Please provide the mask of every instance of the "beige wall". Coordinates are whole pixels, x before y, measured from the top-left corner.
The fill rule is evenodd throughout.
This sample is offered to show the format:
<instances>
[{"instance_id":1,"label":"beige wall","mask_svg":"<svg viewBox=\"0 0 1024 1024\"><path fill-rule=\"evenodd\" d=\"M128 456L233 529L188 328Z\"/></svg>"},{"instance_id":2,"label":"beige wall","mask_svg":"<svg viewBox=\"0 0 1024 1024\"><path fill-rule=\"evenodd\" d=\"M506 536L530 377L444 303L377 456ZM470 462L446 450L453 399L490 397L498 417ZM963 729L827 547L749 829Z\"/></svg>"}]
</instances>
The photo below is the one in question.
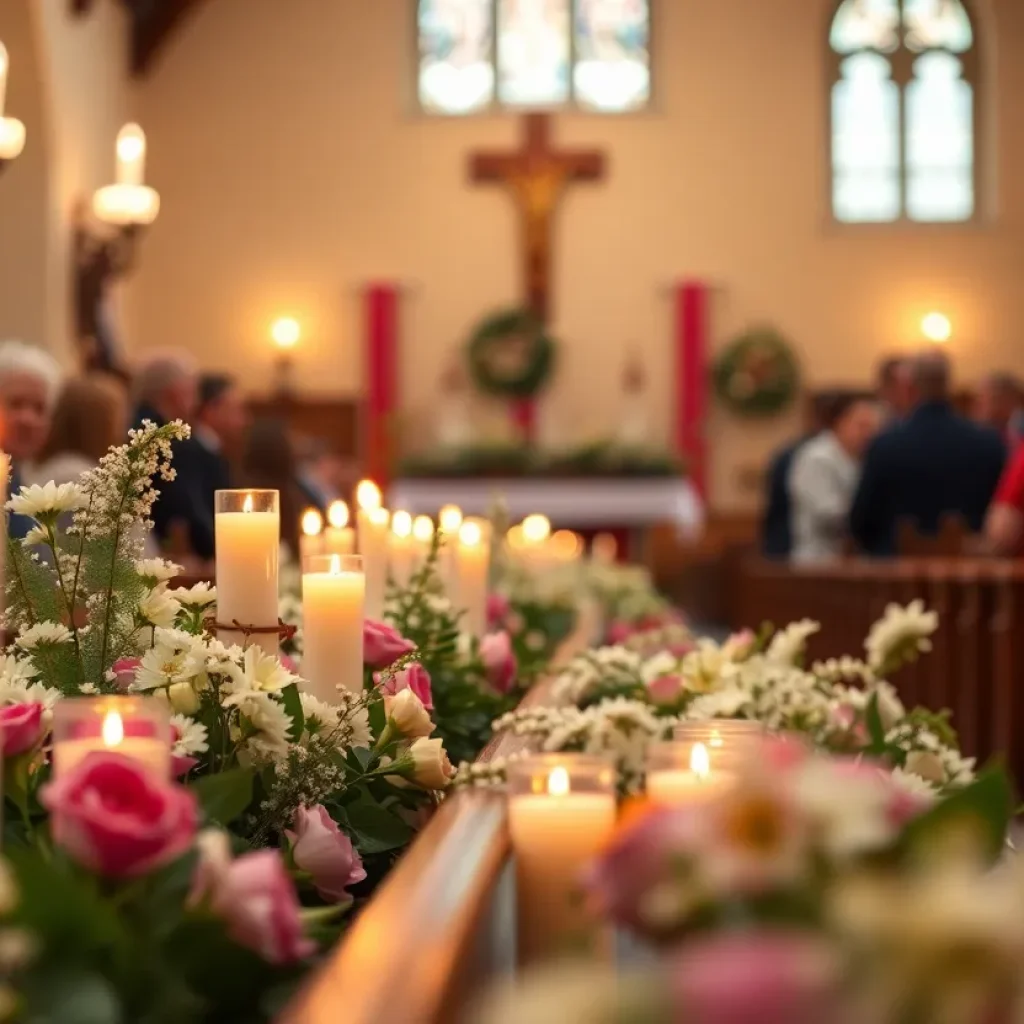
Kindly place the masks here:
<instances>
[{"instance_id":1,"label":"beige wall","mask_svg":"<svg viewBox=\"0 0 1024 1024\"><path fill-rule=\"evenodd\" d=\"M978 227L837 229L829 223L823 41L830 0L659 0L656 12L657 109L628 118L560 117L556 128L560 143L603 147L610 156L610 178L604 186L573 189L562 210L557 258L556 327L564 343L562 373L555 389L560 422L578 434L607 430L614 424L622 355L628 344L641 344L648 360L656 428L666 437L671 419L668 283L687 274L707 276L718 286L716 345L752 321L771 321L792 337L811 383L865 378L879 353L914 344L920 316L933 307L946 310L956 323L955 353L966 376L993 365L1023 367L1021 259L1024 244L1024 133L1018 101L1024 94L1024 6L1016 0L979 2L991 83L986 98L992 217ZM396 276L410 286L402 379L408 409L430 405L446 359L484 312L518 297L517 228L508 200L496 190L465 187L465 158L474 147L512 145L519 138L515 119L430 120L416 116L412 103L413 0L218 0L202 5L140 92L138 113L151 137L151 182L163 192L163 215L145 242L143 265L130 294L134 345L186 344L210 364L237 368L251 387L264 388L271 378L266 325L282 312L299 316L308 331L299 360L302 384L323 391L357 391L362 374L356 287L374 275ZM712 422L714 501L725 508L746 502L737 476L791 429L787 421L753 429L715 411Z\"/></svg>"}]
</instances>

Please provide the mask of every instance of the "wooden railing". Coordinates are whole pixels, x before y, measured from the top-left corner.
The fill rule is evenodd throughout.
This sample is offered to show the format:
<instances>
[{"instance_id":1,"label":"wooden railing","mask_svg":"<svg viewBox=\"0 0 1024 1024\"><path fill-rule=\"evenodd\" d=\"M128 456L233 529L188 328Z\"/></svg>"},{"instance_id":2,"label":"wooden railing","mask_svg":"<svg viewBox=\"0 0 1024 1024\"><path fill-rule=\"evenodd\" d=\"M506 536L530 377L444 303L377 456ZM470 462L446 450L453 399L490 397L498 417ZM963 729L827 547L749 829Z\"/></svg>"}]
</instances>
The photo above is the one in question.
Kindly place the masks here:
<instances>
[{"instance_id":1,"label":"wooden railing","mask_svg":"<svg viewBox=\"0 0 1024 1024\"><path fill-rule=\"evenodd\" d=\"M325 966L280 1019L278 1024L445 1024L454 1024L475 988L514 964L513 894L509 870L510 849L503 795L465 790L447 799L389 876ZM525 740L507 734L495 738L481 756L484 761L507 756L525 748ZM585 628L580 630L563 645L556 660L557 665L588 646ZM541 682L524 699L523 705L550 702L550 678Z\"/></svg>"}]
</instances>

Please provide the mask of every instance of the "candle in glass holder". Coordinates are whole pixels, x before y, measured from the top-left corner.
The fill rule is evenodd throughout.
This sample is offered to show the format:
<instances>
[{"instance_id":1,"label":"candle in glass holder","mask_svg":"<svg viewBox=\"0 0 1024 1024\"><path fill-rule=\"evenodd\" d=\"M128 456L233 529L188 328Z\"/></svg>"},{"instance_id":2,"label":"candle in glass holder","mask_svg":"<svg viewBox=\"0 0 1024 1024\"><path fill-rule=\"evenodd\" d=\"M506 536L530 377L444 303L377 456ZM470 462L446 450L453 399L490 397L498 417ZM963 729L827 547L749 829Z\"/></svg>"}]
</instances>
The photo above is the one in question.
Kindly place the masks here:
<instances>
[{"instance_id":1,"label":"candle in glass holder","mask_svg":"<svg viewBox=\"0 0 1024 1024\"><path fill-rule=\"evenodd\" d=\"M314 508L309 508L303 513L300 524L301 530L299 539L300 549L300 565L304 563L306 559L322 553L323 549L323 518L320 512Z\"/></svg>"},{"instance_id":2,"label":"candle in glass holder","mask_svg":"<svg viewBox=\"0 0 1024 1024\"><path fill-rule=\"evenodd\" d=\"M685 722L676 727L673 741L650 744L647 761L647 794L654 801L664 803L699 803L713 800L736 783L741 772L756 754L764 734L758 723L726 720L700 722Z\"/></svg>"},{"instance_id":3,"label":"candle in glass holder","mask_svg":"<svg viewBox=\"0 0 1024 1024\"><path fill-rule=\"evenodd\" d=\"M466 520L460 528L456 557L455 605L466 613L462 621L463 630L478 638L485 635L487 628L487 601L489 576L490 544L485 525L475 520Z\"/></svg>"},{"instance_id":4,"label":"candle in glass holder","mask_svg":"<svg viewBox=\"0 0 1024 1024\"><path fill-rule=\"evenodd\" d=\"M328 554L310 557L303 565L302 586L303 620L303 649L302 676L306 681L303 688L321 700L333 704L337 703L339 686L357 694L363 691L363 630L365 587L362 558L355 555Z\"/></svg>"},{"instance_id":5,"label":"candle in glass holder","mask_svg":"<svg viewBox=\"0 0 1024 1024\"><path fill-rule=\"evenodd\" d=\"M352 555L355 550L355 530L349 525L350 517L349 507L344 500L336 500L329 505L327 511L328 525L324 533L323 554Z\"/></svg>"},{"instance_id":6,"label":"candle in glass holder","mask_svg":"<svg viewBox=\"0 0 1024 1024\"><path fill-rule=\"evenodd\" d=\"M245 630L218 629L218 637L226 644L259 644L268 654L277 655L279 648L278 626L280 525L279 492L275 490L217 490L215 494L216 583L217 589L217 621L227 627L236 622L246 627L266 628L268 632L257 632L247 636Z\"/></svg>"},{"instance_id":7,"label":"candle in glass holder","mask_svg":"<svg viewBox=\"0 0 1024 1024\"><path fill-rule=\"evenodd\" d=\"M172 777L172 734L167 704L153 697L111 695L93 698L81 697L60 701L54 707L52 756L54 778L65 776L93 752L116 752L139 762L156 777L166 781Z\"/></svg>"},{"instance_id":8,"label":"candle in glass holder","mask_svg":"<svg viewBox=\"0 0 1024 1024\"><path fill-rule=\"evenodd\" d=\"M391 534L389 540L390 575L396 586L403 589L407 587L412 574L415 561L416 543L412 533L413 521L409 511L399 510L393 513L391 519Z\"/></svg>"},{"instance_id":9,"label":"candle in glass holder","mask_svg":"<svg viewBox=\"0 0 1024 1024\"><path fill-rule=\"evenodd\" d=\"M542 961L601 933L579 898L579 883L583 868L603 850L613 832L616 818L615 771L611 763L602 758L568 753L529 756L508 763L509 827L516 866L517 899L516 928L520 966Z\"/></svg>"}]
</instances>

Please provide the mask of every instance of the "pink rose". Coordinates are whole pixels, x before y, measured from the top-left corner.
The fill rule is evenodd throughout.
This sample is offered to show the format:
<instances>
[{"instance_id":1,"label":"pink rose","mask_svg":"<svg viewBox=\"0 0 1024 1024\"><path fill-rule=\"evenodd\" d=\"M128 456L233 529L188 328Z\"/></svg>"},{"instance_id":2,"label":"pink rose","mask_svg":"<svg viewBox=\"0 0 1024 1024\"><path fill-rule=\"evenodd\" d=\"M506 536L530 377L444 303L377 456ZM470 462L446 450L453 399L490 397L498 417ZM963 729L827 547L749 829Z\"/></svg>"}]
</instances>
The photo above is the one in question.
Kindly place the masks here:
<instances>
[{"instance_id":1,"label":"pink rose","mask_svg":"<svg viewBox=\"0 0 1024 1024\"><path fill-rule=\"evenodd\" d=\"M381 691L385 695L393 696L402 690L409 689L413 691L427 710L433 710L431 682L429 674L419 663L413 663L391 677L375 677Z\"/></svg>"},{"instance_id":2,"label":"pink rose","mask_svg":"<svg viewBox=\"0 0 1024 1024\"><path fill-rule=\"evenodd\" d=\"M506 618L511 610L510 602L504 595L497 593L492 593L488 595L486 608L488 629L493 629L504 624Z\"/></svg>"},{"instance_id":3,"label":"pink rose","mask_svg":"<svg viewBox=\"0 0 1024 1024\"><path fill-rule=\"evenodd\" d=\"M617 621L610 624L607 631L607 643L611 646L617 646L623 644L633 636L637 631L633 624L622 621Z\"/></svg>"},{"instance_id":4,"label":"pink rose","mask_svg":"<svg viewBox=\"0 0 1024 1024\"><path fill-rule=\"evenodd\" d=\"M647 694L651 701L658 705L671 705L676 703L683 694L684 686L682 677L677 674L667 674L652 680L647 686Z\"/></svg>"},{"instance_id":5,"label":"pink rose","mask_svg":"<svg viewBox=\"0 0 1024 1024\"><path fill-rule=\"evenodd\" d=\"M402 656L414 650L416 645L400 635L393 627L378 621L367 619L363 624L364 663L375 669L386 669Z\"/></svg>"},{"instance_id":6,"label":"pink rose","mask_svg":"<svg viewBox=\"0 0 1024 1024\"><path fill-rule=\"evenodd\" d=\"M278 657L282 666L294 675L299 675L299 664L290 655L284 654L280 654Z\"/></svg>"},{"instance_id":7,"label":"pink rose","mask_svg":"<svg viewBox=\"0 0 1024 1024\"><path fill-rule=\"evenodd\" d=\"M46 731L42 719L44 708L40 701L8 705L0 708L0 747L5 758L19 755L34 749L42 740Z\"/></svg>"},{"instance_id":8,"label":"pink rose","mask_svg":"<svg viewBox=\"0 0 1024 1024\"><path fill-rule=\"evenodd\" d=\"M366 871L348 836L342 832L323 806L317 805L309 809L299 806L294 815L294 832L286 830L285 834L292 845L292 854L297 867L310 875L319 895L327 902L340 903L351 899L346 888L366 879Z\"/></svg>"},{"instance_id":9,"label":"pink rose","mask_svg":"<svg viewBox=\"0 0 1024 1024\"><path fill-rule=\"evenodd\" d=\"M92 752L68 774L45 786L41 794L42 802L51 813L51 830L55 844L64 849L73 859L99 874L115 877L139 876L178 857L192 845L198 814L194 795L182 786L157 780L144 766L118 753Z\"/></svg>"},{"instance_id":10,"label":"pink rose","mask_svg":"<svg viewBox=\"0 0 1024 1024\"><path fill-rule=\"evenodd\" d=\"M200 858L189 899L190 907L206 901L212 911L226 923L229 935L238 944L254 951L270 964L289 964L304 958L315 952L316 944L304 936L300 908L293 883L277 850L262 850L231 859L229 842L225 833L212 831L203 834L199 839Z\"/></svg>"},{"instance_id":11,"label":"pink rose","mask_svg":"<svg viewBox=\"0 0 1024 1024\"><path fill-rule=\"evenodd\" d=\"M486 634L480 641L479 652L490 683L499 693L505 694L510 691L515 681L517 670L517 664L509 634L504 631Z\"/></svg>"},{"instance_id":12,"label":"pink rose","mask_svg":"<svg viewBox=\"0 0 1024 1024\"><path fill-rule=\"evenodd\" d=\"M140 658L127 657L116 660L111 668L114 675L114 684L119 690L127 691L134 681L136 671L142 663Z\"/></svg>"}]
</instances>

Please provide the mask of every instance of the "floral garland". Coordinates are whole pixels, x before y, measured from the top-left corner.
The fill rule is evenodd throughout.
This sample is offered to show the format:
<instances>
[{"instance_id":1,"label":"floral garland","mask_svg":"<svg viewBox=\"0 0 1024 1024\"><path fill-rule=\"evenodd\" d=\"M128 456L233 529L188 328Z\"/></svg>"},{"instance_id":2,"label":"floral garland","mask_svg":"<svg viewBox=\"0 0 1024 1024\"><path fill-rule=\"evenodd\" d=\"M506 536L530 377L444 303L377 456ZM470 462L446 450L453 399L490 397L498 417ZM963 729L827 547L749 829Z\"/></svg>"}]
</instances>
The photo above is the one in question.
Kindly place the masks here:
<instances>
[{"instance_id":1,"label":"floral garland","mask_svg":"<svg viewBox=\"0 0 1024 1024\"><path fill-rule=\"evenodd\" d=\"M486 394L505 399L525 399L535 397L547 384L553 371L556 357L555 344L531 311L526 309L514 309L499 312L486 319L476 330L469 341L466 354L470 372L476 386Z\"/></svg>"},{"instance_id":2,"label":"floral garland","mask_svg":"<svg viewBox=\"0 0 1024 1024\"><path fill-rule=\"evenodd\" d=\"M759 328L745 333L728 346L718 359L713 370L716 393L723 405L742 417L770 417L782 412L792 404L798 394L800 379L799 368L791 348L778 332L767 328Z\"/></svg>"}]
</instances>

